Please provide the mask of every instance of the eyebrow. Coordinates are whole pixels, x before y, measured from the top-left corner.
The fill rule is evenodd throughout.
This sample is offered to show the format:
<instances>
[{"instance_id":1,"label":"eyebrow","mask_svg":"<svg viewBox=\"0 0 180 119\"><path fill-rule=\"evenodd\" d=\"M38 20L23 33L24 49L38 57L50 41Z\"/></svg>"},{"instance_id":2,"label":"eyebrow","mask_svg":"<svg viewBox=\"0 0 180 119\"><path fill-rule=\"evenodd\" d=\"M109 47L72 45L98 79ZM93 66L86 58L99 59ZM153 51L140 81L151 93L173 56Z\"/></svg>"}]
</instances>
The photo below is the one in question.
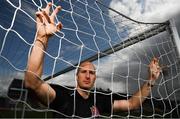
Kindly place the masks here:
<instances>
[{"instance_id":1,"label":"eyebrow","mask_svg":"<svg viewBox=\"0 0 180 119\"><path fill-rule=\"evenodd\" d=\"M79 68L79 72L81 70L85 70L88 71L86 70L96 72L96 70L94 69L83 68Z\"/></svg>"}]
</instances>

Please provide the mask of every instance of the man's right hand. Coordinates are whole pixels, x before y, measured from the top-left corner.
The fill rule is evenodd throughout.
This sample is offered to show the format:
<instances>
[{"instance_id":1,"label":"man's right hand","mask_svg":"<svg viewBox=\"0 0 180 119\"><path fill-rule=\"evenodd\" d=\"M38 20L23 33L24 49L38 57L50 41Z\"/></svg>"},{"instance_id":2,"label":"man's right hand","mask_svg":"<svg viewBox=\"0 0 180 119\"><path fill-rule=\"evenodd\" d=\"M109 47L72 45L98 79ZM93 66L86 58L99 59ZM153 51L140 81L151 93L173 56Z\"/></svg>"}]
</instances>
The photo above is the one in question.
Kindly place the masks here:
<instances>
[{"instance_id":1,"label":"man's right hand","mask_svg":"<svg viewBox=\"0 0 180 119\"><path fill-rule=\"evenodd\" d=\"M57 14L61 9L61 8L59 5L50 15L50 9L52 5L52 3L48 3L45 9L43 9L40 11L36 12L36 16L37 32L36 40L33 47L30 55L28 59L27 70L25 73L25 87L30 89L33 90L38 97L42 103L47 105L55 99L56 95L56 93L54 89L47 83L41 80L42 72L43 74L44 52L42 51L46 50L46 49L48 42L48 38L54 34L56 32L62 29L62 25L59 21L56 26L55 21L55 17Z\"/></svg>"},{"instance_id":2,"label":"man's right hand","mask_svg":"<svg viewBox=\"0 0 180 119\"><path fill-rule=\"evenodd\" d=\"M45 8L40 11L36 12L36 16L37 28L37 38L40 39L46 38L47 40L50 36L54 35L52 34L62 29L63 26L61 22L58 22L56 26L55 21L55 17L60 10L61 10L61 6L57 6L55 10L50 14L50 9L52 5L52 4L53 3L49 2L46 7L47 8Z\"/></svg>"}]
</instances>

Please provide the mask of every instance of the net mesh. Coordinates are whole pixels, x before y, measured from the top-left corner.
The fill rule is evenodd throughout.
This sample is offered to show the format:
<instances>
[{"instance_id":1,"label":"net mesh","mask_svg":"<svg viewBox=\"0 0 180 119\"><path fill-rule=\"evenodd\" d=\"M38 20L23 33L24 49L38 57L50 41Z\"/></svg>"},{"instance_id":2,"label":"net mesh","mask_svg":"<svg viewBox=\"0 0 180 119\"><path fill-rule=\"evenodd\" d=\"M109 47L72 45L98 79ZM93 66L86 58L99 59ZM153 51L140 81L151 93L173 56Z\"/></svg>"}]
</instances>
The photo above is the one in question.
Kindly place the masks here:
<instances>
[{"instance_id":1,"label":"net mesh","mask_svg":"<svg viewBox=\"0 0 180 119\"><path fill-rule=\"evenodd\" d=\"M97 72L97 80L95 84L93 92L97 93L101 93L105 95L114 95L128 99L135 91L139 90L143 83L147 81L148 71L148 65L153 57L158 57L163 68L163 71L153 87L151 92L144 103L136 110L124 112L116 112L111 111L110 117L123 117L127 118L132 117L154 117L173 117L177 118L180 117L179 110L180 101L179 58L177 48L171 27L172 27L169 21L164 23L145 23L133 20L111 8L108 7L111 1L81 0L65 0L61 1L57 0L53 0L53 9L58 5L62 5L62 10L56 17L56 22L61 21L63 24L63 29L55 34L54 35L49 42L47 50L45 52L44 70L42 79L51 83L57 83L64 87L66 86L75 87L76 83L75 68L79 67L80 62L88 59L96 64ZM0 93L2 94L2 107L1 111L8 117L12 114L15 117L51 117L52 110L41 105L33 105L32 102L36 102L34 98L28 99L27 93L30 92L23 88L22 80L17 79L23 79L23 74L26 69L27 60L31 50L34 45L34 41L36 32L35 27L35 12L45 6L48 1L40 0L41 1L15 0L8 0L0 3L4 5L0 7L0 35L1 39L0 44L0 70L2 90Z\"/></svg>"}]
</instances>

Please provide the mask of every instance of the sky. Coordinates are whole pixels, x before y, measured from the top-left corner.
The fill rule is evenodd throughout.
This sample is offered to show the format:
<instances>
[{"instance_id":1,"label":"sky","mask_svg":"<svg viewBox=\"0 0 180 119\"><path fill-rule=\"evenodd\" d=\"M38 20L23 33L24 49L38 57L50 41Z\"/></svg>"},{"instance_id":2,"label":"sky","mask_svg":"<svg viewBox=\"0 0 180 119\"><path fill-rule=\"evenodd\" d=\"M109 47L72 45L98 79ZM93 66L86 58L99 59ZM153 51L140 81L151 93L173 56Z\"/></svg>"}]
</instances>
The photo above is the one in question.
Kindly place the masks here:
<instances>
[{"instance_id":1,"label":"sky","mask_svg":"<svg viewBox=\"0 0 180 119\"><path fill-rule=\"evenodd\" d=\"M120 12L130 17L139 21L148 22L163 22L175 16L180 13L180 1L178 0L112 0L109 5L110 7L115 9ZM114 14L112 13L110 12L110 14Z\"/></svg>"},{"instance_id":2,"label":"sky","mask_svg":"<svg viewBox=\"0 0 180 119\"><path fill-rule=\"evenodd\" d=\"M44 73L43 77L53 74L59 71L60 68L65 68L69 66L74 63L78 62L80 58L81 46L82 46L81 41L88 47L83 51L81 59L85 59L95 54L94 50L95 51L102 51L112 46L108 45L108 40L113 40L112 43L113 44L119 43L118 37L114 39L114 36L118 36L113 32L115 28L113 25L107 23L111 20L113 21L112 16L117 15L113 12L106 9L105 12L112 17L107 18L103 18L108 21L106 22L106 26L114 28L110 29L106 29L109 34L110 35L106 35L103 25L101 26L97 23L103 24L103 20L99 18L101 18L101 14L92 9L87 9L93 14L89 14L94 21L98 21L98 23L91 22L92 28L87 22L88 20L81 19L81 17L74 17L74 21L78 24L72 24L73 19L71 17L70 6L66 0L63 2L55 1L56 4L64 6L64 8L61 13L59 13L57 18L61 19L64 26L63 30L57 35L63 36L65 33L65 39L61 41L55 35L54 40L50 40L49 44L54 47L48 47L48 51L49 55L46 56L46 60L44 69ZM37 9L37 6L42 6L40 2L35 4L34 3L36 2L32 1L22 0L22 5L21 7L22 11L17 9L19 0L11 1L10 2L4 1L0 1L0 14L2 14L0 17L0 38L5 40L0 40L0 46L1 50L0 52L1 60L0 71L0 86L3 90L7 90L7 86L9 84L13 77L23 77L23 72L26 68L26 63L35 34L35 18L34 14ZM106 0L103 4L118 11L131 18L137 20L144 22L163 22L168 20L180 14L180 0ZM81 10L86 8L81 2L76 2L75 0L74 4L79 7L74 7L74 11L84 17L88 17L88 14L86 14ZM92 35L86 35L79 33L79 37L75 37L77 28L81 31ZM109 82L104 82L103 80L99 80L99 84L103 84L103 88L106 88L109 84ZM6 37L6 32L8 28L17 30L18 35L14 32L9 32ZM74 75L73 70L71 75L62 75L60 79L64 78L71 79L67 77ZM65 60L57 60L57 64L55 68L54 66L55 58L63 59ZM94 35L96 35L99 37L96 37L97 44L92 40ZM70 83L69 80L61 82L65 85ZM122 39L126 37L127 33L121 34ZM59 54L59 49L60 43L62 43L61 50ZM70 42L73 41L79 46L74 45ZM104 63L112 59L107 59L102 63ZM70 84L75 84L74 79ZM122 85L120 90L125 89ZM93 7L91 2L89 2L90 6ZM85 27L80 24L86 24L86 27ZM105 69L108 73L110 69ZM54 80L51 82L60 82L55 80ZM113 88L119 87L119 84ZM96 5L95 9L99 9ZM12 25L13 21L14 18L14 25ZM124 24L128 23L130 22L124 22ZM69 65L67 62L64 61L69 61ZM15 38L12 41L11 38ZM12 72L12 75L8 75ZM109 39L106 40L107 36ZM93 32L96 31L96 34ZM98 48L95 46L98 45ZM94 62L97 64L97 61ZM106 64L109 66L110 64ZM91 50L87 49L90 48ZM68 53L71 52L71 54Z\"/></svg>"},{"instance_id":3,"label":"sky","mask_svg":"<svg viewBox=\"0 0 180 119\"><path fill-rule=\"evenodd\" d=\"M147 23L159 23L164 22L176 16L180 13L180 1L176 0L171 1L167 0L130 0L132 1L124 0L113 0L109 3L109 7L114 9L133 19ZM106 73L104 73L105 76L103 77L101 77L102 75L99 76L97 82L97 87L101 87L101 88L105 89L110 87L110 83L103 80L104 77L105 77L110 74L107 74L107 73L112 71L112 65L114 64L109 63L113 60L110 58L106 58L101 61L102 62L104 62L102 64L106 66L101 69L102 70ZM62 74L61 76L57 77L52 80L48 81L54 83L58 83L62 85L66 85L66 84L70 85L74 85L76 84L75 80L71 80L74 79L75 79L75 71L71 71L66 74ZM113 85L114 91L117 92L125 92L126 90L124 83L125 82L115 82ZM113 16L118 15L111 11L108 11L110 16ZM124 57L126 60L126 55L120 55ZM95 61L96 66L98 66L97 61ZM103 74L103 73L102 72L100 73ZM109 68L104 68L107 67Z\"/></svg>"}]
</instances>

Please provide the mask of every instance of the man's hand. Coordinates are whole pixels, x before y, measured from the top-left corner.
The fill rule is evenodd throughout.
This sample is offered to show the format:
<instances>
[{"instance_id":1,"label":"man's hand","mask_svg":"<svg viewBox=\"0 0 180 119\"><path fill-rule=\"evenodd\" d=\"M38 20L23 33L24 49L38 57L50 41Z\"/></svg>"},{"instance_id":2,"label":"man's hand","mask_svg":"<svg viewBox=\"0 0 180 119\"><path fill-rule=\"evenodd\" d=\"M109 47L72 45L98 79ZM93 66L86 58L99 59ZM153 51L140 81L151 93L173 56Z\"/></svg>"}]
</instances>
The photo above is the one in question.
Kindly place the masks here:
<instances>
[{"instance_id":1,"label":"man's hand","mask_svg":"<svg viewBox=\"0 0 180 119\"><path fill-rule=\"evenodd\" d=\"M161 67L159 65L159 60L157 58L153 58L150 63L149 66L149 80L153 80L151 81L158 79L159 76L161 71Z\"/></svg>"},{"instance_id":2,"label":"man's hand","mask_svg":"<svg viewBox=\"0 0 180 119\"><path fill-rule=\"evenodd\" d=\"M37 37L42 38L48 38L54 34L52 33L54 33L62 29L62 25L63 26L61 22L59 22L56 26L55 21L55 17L57 13L61 10L61 6L56 7L56 8L50 15L50 9L52 5L52 4L53 3L49 2L46 7L46 8L41 10L41 11L36 12L36 16L37 28Z\"/></svg>"}]
</instances>

